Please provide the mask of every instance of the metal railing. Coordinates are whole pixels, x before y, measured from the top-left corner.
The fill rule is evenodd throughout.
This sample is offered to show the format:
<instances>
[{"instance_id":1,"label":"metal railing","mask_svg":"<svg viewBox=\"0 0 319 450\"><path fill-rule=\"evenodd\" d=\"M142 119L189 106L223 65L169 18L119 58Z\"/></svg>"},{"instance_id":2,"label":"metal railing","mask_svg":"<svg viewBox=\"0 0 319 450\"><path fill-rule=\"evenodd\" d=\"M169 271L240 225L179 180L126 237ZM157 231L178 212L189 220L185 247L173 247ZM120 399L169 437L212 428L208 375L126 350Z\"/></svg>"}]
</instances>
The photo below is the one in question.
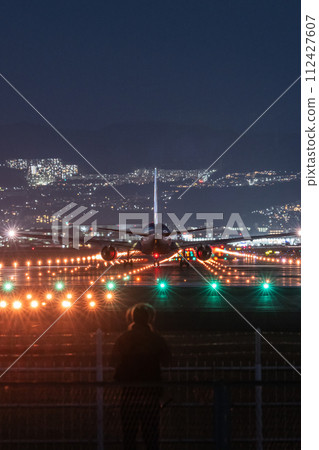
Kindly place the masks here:
<instances>
[{"instance_id":1,"label":"metal railing","mask_svg":"<svg viewBox=\"0 0 319 450\"><path fill-rule=\"evenodd\" d=\"M262 365L261 354L262 348L258 332L251 347L254 364L221 364L217 366L190 364L183 360L177 365L163 369L163 381L160 385L122 385L110 381L113 368L107 366L105 359L105 339L101 331L97 330L90 339L90 366L40 366L31 359L28 367L19 366L12 369L6 378L0 381L0 445L2 449L32 448L61 450L78 449L121 449L125 428L129 430L136 426L134 410L143 417L143 403L150 418L153 414L145 394L161 389L154 406L159 421L158 430L161 449L203 449L286 450L300 449L300 379L286 366L275 364ZM132 400L125 405L129 413L123 415L123 393L126 389ZM146 435L157 434L153 427L146 426ZM49 358L44 354L39 362L48 362ZM137 437L139 443L143 437L140 431Z\"/></svg>"},{"instance_id":2,"label":"metal railing","mask_svg":"<svg viewBox=\"0 0 319 450\"><path fill-rule=\"evenodd\" d=\"M219 450L227 450L246 443L247 448L269 449L276 448L275 443L280 444L281 449L299 448L300 442L299 412L300 404L300 384L296 382L233 382L229 383L205 382L172 382L145 384L125 384L97 381L95 382L17 382L1 383L1 402L0 406L1 428L0 443L2 448L14 448L18 445L22 448L29 444L36 445L54 444L54 448L64 449L71 445L87 444L91 449L118 448L123 439L123 422L127 429L134 425L135 415L142 414L142 426L151 436L156 430L156 425L148 424L158 402L159 430L161 448L174 448L175 443L179 443L179 448L191 449L204 448L215 448ZM283 393L281 401L270 401L276 391ZM267 399L259 406L259 402L262 395ZM146 415L143 420L143 411L146 407Z\"/></svg>"}]
</instances>

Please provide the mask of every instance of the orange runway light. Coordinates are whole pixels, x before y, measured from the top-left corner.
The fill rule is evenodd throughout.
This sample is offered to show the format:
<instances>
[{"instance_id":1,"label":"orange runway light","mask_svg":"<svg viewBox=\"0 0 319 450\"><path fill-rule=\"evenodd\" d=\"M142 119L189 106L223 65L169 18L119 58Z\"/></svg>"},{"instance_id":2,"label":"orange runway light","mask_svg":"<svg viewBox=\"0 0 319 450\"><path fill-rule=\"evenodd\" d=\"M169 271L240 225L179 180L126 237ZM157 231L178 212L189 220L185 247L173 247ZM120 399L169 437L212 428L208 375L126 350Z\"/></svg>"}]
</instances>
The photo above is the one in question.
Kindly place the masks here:
<instances>
[{"instance_id":1,"label":"orange runway light","mask_svg":"<svg viewBox=\"0 0 319 450\"><path fill-rule=\"evenodd\" d=\"M88 293L86 297L89 299L92 299L93 295L92 297L92 293Z\"/></svg>"},{"instance_id":2,"label":"orange runway light","mask_svg":"<svg viewBox=\"0 0 319 450\"><path fill-rule=\"evenodd\" d=\"M89 305L91 308L95 308L96 306L96 302L95 301L91 301L90 300Z\"/></svg>"},{"instance_id":3,"label":"orange runway light","mask_svg":"<svg viewBox=\"0 0 319 450\"><path fill-rule=\"evenodd\" d=\"M20 301L16 300L17 301L14 301L12 305L14 309L18 310L22 307L22 303Z\"/></svg>"},{"instance_id":4,"label":"orange runway light","mask_svg":"<svg viewBox=\"0 0 319 450\"><path fill-rule=\"evenodd\" d=\"M39 305L38 301L34 300L32 302L31 300L30 306L33 308L37 308Z\"/></svg>"},{"instance_id":5,"label":"orange runway light","mask_svg":"<svg viewBox=\"0 0 319 450\"><path fill-rule=\"evenodd\" d=\"M113 294L109 292L109 293L106 294L106 299L108 300L112 300L113 298Z\"/></svg>"},{"instance_id":6,"label":"orange runway light","mask_svg":"<svg viewBox=\"0 0 319 450\"><path fill-rule=\"evenodd\" d=\"M47 300L51 300L53 297L51 293L47 293L49 294L46 294L46 298Z\"/></svg>"},{"instance_id":7,"label":"orange runway light","mask_svg":"<svg viewBox=\"0 0 319 450\"><path fill-rule=\"evenodd\" d=\"M26 297L29 301L32 297L32 293L31 295L30 293L26 295Z\"/></svg>"},{"instance_id":8,"label":"orange runway light","mask_svg":"<svg viewBox=\"0 0 319 450\"><path fill-rule=\"evenodd\" d=\"M71 306L71 302L67 300L63 300L65 301L62 301L62 307L67 308L69 308Z\"/></svg>"},{"instance_id":9,"label":"orange runway light","mask_svg":"<svg viewBox=\"0 0 319 450\"><path fill-rule=\"evenodd\" d=\"M4 308L2 309L6 308L7 304L7 302L3 300L1 300L0 303L0 308Z\"/></svg>"}]
</instances>

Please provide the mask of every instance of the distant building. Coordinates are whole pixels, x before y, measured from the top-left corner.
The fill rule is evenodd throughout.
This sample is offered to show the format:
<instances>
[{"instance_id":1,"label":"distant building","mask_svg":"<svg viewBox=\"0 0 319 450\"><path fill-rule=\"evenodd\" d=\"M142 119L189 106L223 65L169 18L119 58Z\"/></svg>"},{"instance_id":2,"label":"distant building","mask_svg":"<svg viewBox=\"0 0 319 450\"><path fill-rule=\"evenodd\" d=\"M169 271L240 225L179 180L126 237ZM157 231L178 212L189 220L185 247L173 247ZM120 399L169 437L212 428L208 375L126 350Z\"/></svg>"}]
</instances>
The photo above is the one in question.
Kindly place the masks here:
<instances>
[{"instance_id":1,"label":"distant building","mask_svg":"<svg viewBox=\"0 0 319 450\"><path fill-rule=\"evenodd\" d=\"M78 174L78 166L76 165L64 164L60 158L47 158L43 159L15 159L6 161L6 166L13 169L22 170L26 171L26 176L28 183L32 186L49 184L59 180L65 180Z\"/></svg>"}]
</instances>

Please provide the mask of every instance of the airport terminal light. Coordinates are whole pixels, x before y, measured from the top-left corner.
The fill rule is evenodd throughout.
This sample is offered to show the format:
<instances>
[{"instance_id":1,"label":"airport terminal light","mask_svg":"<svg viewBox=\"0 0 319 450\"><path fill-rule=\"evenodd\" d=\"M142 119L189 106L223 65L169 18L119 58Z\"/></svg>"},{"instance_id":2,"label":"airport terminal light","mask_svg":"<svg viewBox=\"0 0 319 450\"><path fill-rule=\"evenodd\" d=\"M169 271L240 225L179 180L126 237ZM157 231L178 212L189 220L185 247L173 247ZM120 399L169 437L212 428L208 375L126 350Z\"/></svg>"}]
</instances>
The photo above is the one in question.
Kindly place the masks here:
<instances>
[{"instance_id":1,"label":"airport terminal light","mask_svg":"<svg viewBox=\"0 0 319 450\"><path fill-rule=\"evenodd\" d=\"M7 292L9 292L13 290L14 286L12 282L10 281L6 281L3 285L3 290Z\"/></svg>"}]
</instances>

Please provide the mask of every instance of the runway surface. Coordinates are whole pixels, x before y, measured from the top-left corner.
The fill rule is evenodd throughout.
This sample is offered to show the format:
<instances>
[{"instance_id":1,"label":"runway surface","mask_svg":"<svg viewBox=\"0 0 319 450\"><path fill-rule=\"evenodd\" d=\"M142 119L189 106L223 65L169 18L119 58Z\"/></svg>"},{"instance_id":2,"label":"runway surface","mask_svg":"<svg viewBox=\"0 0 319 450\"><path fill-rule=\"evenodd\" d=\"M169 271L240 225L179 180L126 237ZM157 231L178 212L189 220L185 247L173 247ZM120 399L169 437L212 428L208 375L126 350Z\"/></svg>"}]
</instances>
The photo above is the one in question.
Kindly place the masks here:
<instances>
[{"instance_id":1,"label":"runway surface","mask_svg":"<svg viewBox=\"0 0 319 450\"><path fill-rule=\"evenodd\" d=\"M300 265L293 262L284 264L255 262L250 259L221 261L210 260L206 262L191 261L188 267L180 267L178 262L165 262L157 268L149 261L145 259L141 262L135 262L131 265L125 265L124 263L104 266L102 262L97 265L83 264L71 265L67 264L30 266L4 267L0 270L0 283L2 284L9 280L19 287L48 288L58 280L62 280L70 287L84 286L88 283L93 282L106 270L105 276L99 282L111 279L124 286L152 286L158 283L158 279L165 280L170 286L203 286L209 280L218 280L219 284L235 286L256 286L266 281L276 286L295 287L300 287Z\"/></svg>"},{"instance_id":2,"label":"runway surface","mask_svg":"<svg viewBox=\"0 0 319 450\"><path fill-rule=\"evenodd\" d=\"M294 261L286 264L255 262L250 259L244 260L210 260L206 262L190 261L191 266L181 268L178 262L166 262L157 268L150 261L144 260L127 265L123 263L107 264L100 260L94 262L82 261L70 264L4 267L0 271L0 281L2 288L0 299L0 318L6 323L6 316L27 317L42 321L44 316L51 319L70 307L70 314L78 313L87 324L93 318L92 311L112 328L112 314L117 316L116 322L128 307L138 302L151 302L163 316L160 321L168 328L199 329L203 327L208 329L212 326L222 329L237 327L238 322L243 324L235 310L245 313L248 319L265 328L279 330L300 329L300 265Z\"/></svg>"}]
</instances>

